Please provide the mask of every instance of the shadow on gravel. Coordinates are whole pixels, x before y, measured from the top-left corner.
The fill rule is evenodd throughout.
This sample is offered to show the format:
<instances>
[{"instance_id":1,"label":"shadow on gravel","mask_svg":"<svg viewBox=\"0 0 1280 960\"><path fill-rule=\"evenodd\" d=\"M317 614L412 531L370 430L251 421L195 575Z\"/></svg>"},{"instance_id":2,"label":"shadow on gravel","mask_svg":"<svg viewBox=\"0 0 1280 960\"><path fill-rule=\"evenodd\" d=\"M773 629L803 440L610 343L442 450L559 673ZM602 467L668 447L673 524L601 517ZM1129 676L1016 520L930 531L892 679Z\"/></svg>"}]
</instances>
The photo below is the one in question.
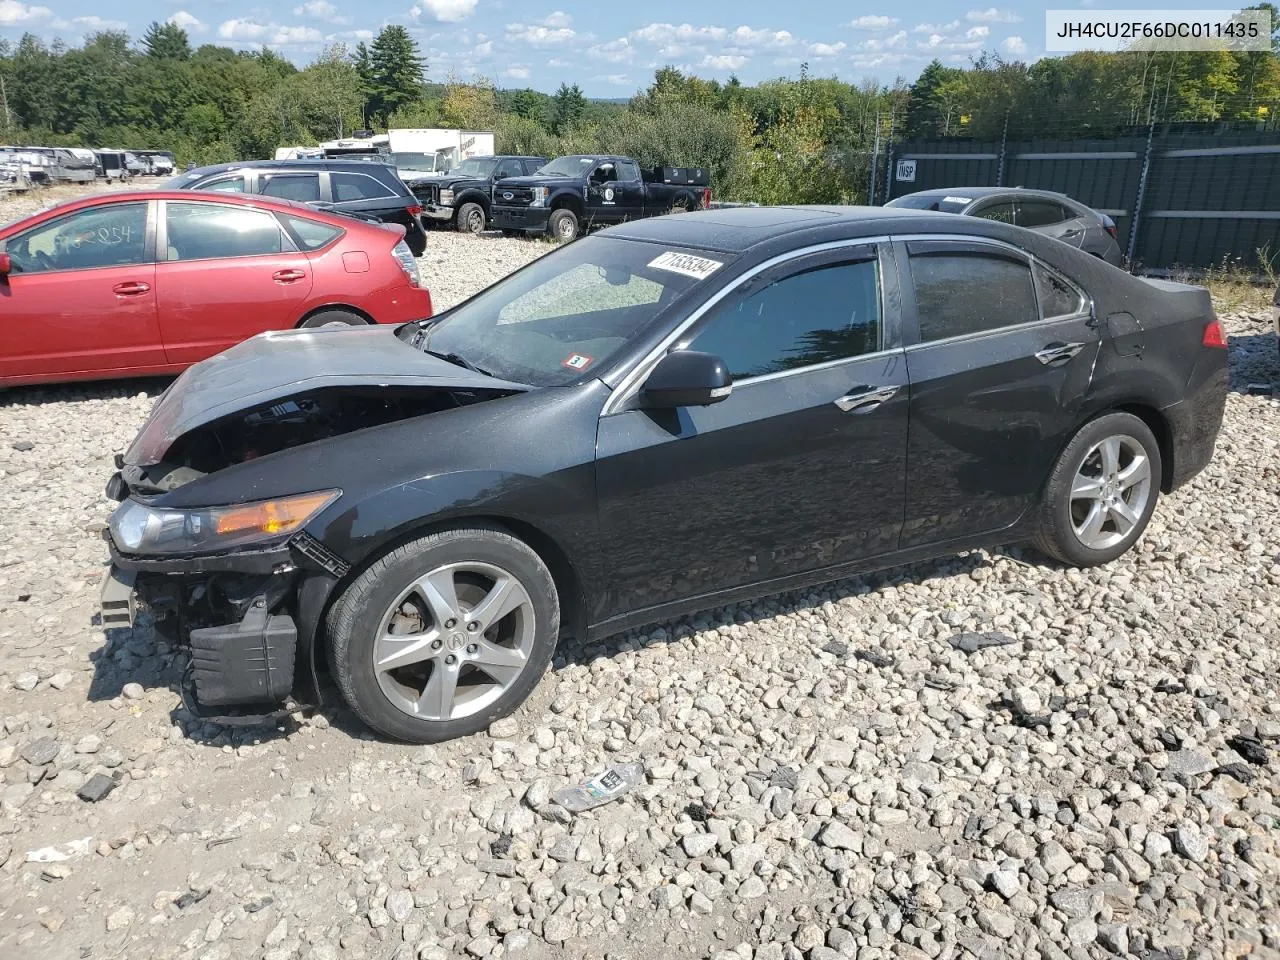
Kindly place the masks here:
<instances>
[{"instance_id":1,"label":"shadow on gravel","mask_svg":"<svg viewBox=\"0 0 1280 960\"><path fill-rule=\"evenodd\" d=\"M1280 385L1280 351L1275 333L1269 332L1260 334L1234 335L1229 336L1229 384L1231 392L1248 394L1250 384Z\"/></svg>"},{"instance_id":2,"label":"shadow on gravel","mask_svg":"<svg viewBox=\"0 0 1280 960\"><path fill-rule=\"evenodd\" d=\"M589 643L574 639L562 641L554 662L556 671L570 664L588 665L594 660L613 656L625 648L646 647L682 639L700 631L730 624L748 624L819 607L827 602L838 603L845 598L869 594L882 587L922 583L934 579L969 576L977 569L991 567L987 555L1006 558L1021 564L1056 566L1054 562L1016 546L951 556L875 571L802 590L795 590L719 607L675 620L659 621L644 627L609 636Z\"/></svg>"},{"instance_id":3,"label":"shadow on gravel","mask_svg":"<svg viewBox=\"0 0 1280 960\"><path fill-rule=\"evenodd\" d=\"M0 407L22 405L36 405L48 403L67 403L123 399L133 397L142 392L154 399L173 381L174 377L148 377L117 380L95 381L0 388Z\"/></svg>"}]
</instances>

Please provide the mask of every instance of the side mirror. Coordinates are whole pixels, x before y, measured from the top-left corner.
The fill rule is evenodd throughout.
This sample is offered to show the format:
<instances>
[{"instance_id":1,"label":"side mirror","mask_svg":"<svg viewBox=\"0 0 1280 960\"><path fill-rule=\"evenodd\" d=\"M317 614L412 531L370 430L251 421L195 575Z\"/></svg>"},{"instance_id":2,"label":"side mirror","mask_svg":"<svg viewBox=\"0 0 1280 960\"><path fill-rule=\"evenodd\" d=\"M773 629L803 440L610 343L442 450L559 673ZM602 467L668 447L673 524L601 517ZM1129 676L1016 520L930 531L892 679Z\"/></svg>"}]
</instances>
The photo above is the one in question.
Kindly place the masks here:
<instances>
[{"instance_id":1,"label":"side mirror","mask_svg":"<svg viewBox=\"0 0 1280 960\"><path fill-rule=\"evenodd\" d=\"M7 281L8 276L12 271L12 263L10 254L6 253L0 252L0 281Z\"/></svg>"},{"instance_id":2,"label":"side mirror","mask_svg":"<svg viewBox=\"0 0 1280 960\"><path fill-rule=\"evenodd\" d=\"M723 361L716 355L694 351L679 351L666 355L654 368L641 391L642 404L647 408L666 409L688 406L704 406L724 401L732 392L732 377Z\"/></svg>"}]
</instances>

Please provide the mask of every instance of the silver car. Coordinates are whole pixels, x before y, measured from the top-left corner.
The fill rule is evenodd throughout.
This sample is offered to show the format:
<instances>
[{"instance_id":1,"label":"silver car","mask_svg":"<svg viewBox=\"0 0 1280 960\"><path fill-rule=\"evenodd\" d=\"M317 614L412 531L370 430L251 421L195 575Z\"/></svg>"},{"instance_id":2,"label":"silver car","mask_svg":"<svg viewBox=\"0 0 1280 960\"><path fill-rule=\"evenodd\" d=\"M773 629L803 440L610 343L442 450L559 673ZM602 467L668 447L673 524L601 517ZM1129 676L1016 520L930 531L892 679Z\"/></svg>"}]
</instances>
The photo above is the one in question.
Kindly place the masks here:
<instances>
[{"instance_id":1,"label":"silver car","mask_svg":"<svg viewBox=\"0 0 1280 960\"><path fill-rule=\"evenodd\" d=\"M998 187L975 187L924 190L890 200L885 206L954 213L991 219L1024 227L1057 239L1084 250L1115 266L1120 266L1121 258L1115 222L1108 216L1092 209L1065 195L1051 191Z\"/></svg>"}]
</instances>

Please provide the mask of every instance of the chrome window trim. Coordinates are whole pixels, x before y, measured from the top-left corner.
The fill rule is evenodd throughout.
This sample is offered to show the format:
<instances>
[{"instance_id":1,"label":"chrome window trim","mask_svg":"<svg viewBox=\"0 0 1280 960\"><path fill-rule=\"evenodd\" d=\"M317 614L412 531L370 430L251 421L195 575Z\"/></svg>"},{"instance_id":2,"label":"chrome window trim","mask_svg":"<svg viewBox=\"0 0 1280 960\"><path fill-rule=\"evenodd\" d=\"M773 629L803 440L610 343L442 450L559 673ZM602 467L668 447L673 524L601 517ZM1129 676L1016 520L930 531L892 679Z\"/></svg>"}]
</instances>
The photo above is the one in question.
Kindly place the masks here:
<instances>
[{"instance_id":1,"label":"chrome window trim","mask_svg":"<svg viewBox=\"0 0 1280 960\"><path fill-rule=\"evenodd\" d=\"M719 290L699 306L642 358L633 365L606 402L600 414L601 418L622 412L621 407L638 393L644 379L679 338L712 308L757 275L778 265L806 256L853 247L873 246L893 241L888 234L826 242L785 252L756 265ZM765 378L811 370L815 367L805 367L735 382L744 385ZM878 269L877 274L881 289L881 308L883 321L883 270ZM864 354L857 358L846 358L828 363L839 363L873 354Z\"/></svg>"},{"instance_id":2,"label":"chrome window trim","mask_svg":"<svg viewBox=\"0 0 1280 960\"><path fill-rule=\"evenodd\" d=\"M735 390L762 382L780 379L803 373L811 373L865 360L903 353L903 348L895 347L841 358L807 366L778 371L734 381L733 386Z\"/></svg>"}]
</instances>

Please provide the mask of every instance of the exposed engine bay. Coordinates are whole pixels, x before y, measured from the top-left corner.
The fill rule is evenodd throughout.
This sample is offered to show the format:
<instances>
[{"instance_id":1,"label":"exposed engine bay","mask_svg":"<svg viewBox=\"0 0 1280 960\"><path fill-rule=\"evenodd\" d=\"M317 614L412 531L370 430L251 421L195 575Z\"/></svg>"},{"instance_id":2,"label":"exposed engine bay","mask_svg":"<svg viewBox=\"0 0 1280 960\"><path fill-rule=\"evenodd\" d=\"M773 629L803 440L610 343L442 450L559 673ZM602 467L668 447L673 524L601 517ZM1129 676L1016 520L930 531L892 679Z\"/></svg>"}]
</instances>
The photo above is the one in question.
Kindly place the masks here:
<instances>
[{"instance_id":1,"label":"exposed engine bay","mask_svg":"<svg viewBox=\"0 0 1280 960\"><path fill-rule=\"evenodd\" d=\"M514 391L409 387L368 386L320 389L247 409L192 430L175 441L159 464L126 467L122 473L129 489L142 494L164 493L223 468L284 450L352 432L510 395Z\"/></svg>"}]
</instances>

